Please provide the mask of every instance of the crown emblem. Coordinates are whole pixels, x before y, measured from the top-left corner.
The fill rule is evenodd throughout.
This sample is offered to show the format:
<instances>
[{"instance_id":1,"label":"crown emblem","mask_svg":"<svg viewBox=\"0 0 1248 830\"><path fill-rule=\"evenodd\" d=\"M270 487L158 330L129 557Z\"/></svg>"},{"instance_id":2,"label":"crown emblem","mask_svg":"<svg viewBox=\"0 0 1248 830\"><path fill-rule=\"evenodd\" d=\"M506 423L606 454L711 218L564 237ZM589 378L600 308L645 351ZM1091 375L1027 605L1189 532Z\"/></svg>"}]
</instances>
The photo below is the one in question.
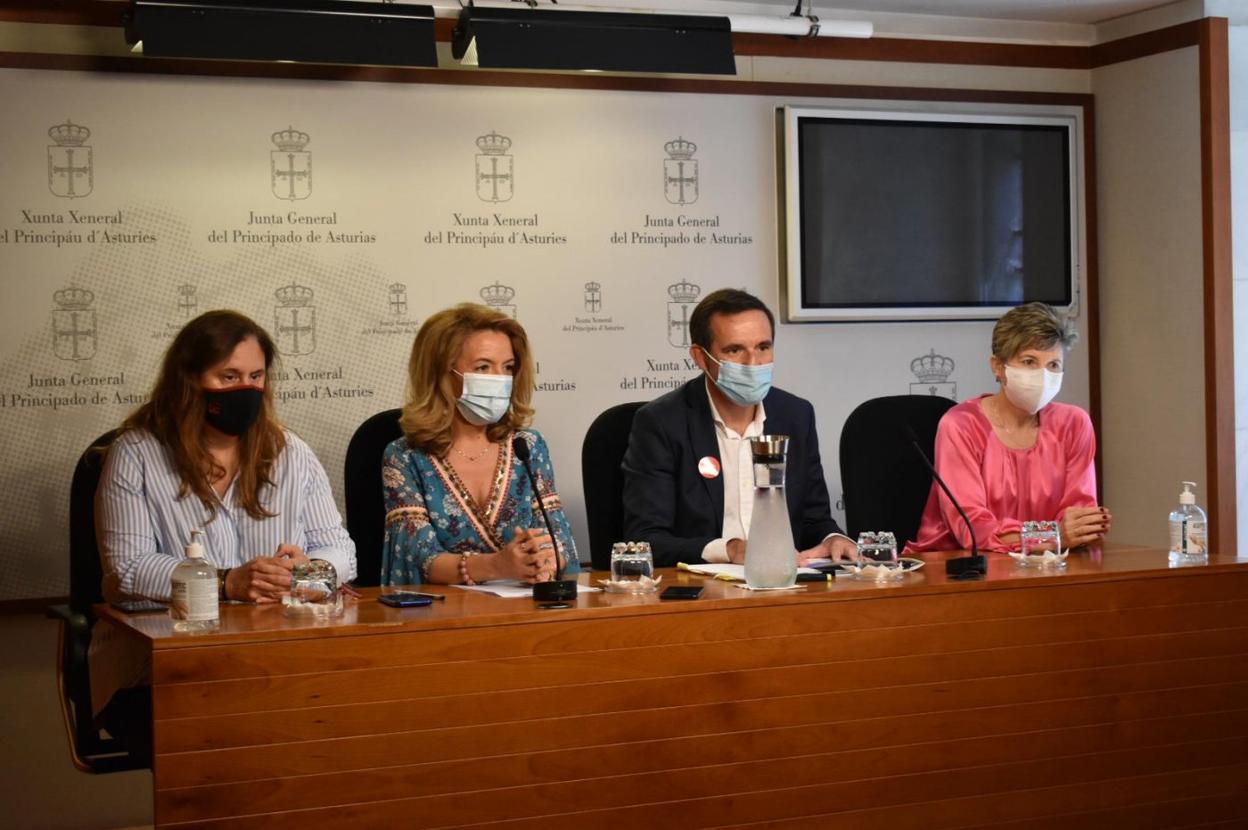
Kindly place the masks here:
<instances>
[{"instance_id":1,"label":"crown emblem","mask_svg":"<svg viewBox=\"0 0 1248 830\"><path fill-rule=\"evenodd\" d=\"M491 131L489 134L478 137L475 142L483 154L490 155L504 155L510 147L512 143L511 139Z\"/></svg>"},{"instance_id":2,"label":"crown emblem","mask_svg":"<svg viewBox=\"0 0 1248 830\"><path fill-rule=\"evenodd\" d=\"M56 125L48 130L48 136L60 146L75 147L83 145L89 137L91 131L83 125L74 125L68 118L65 123Z\"/></svg>"},{"instance_id":3,"label":"crown emblem","mask_svg":"<svg viewBox=\"0 0 1248 830\"><path fill-rule=\"evenodd\" d=\"M401 294L406 292L407 288L405 284L398 282L389 285L389 292L393 294Z\"/></svg>"},{"instance_id":4,"label":"crown emblem","mask_svg":"<svg viewBox=\"0 0 1248 830\"><path fill-rule=\"evenodd\" d=\"M310 136L291 127L284 131L275 132L271 136L271 140L281 151L288 152L302 151L310 140Z\"/></svg>"},{"instance_id":5,"label":"crown emblem","mask_svg":"<svg viewBox=\"0 0 1248 830\"><path fill-rule=\"evenodd\" d=\"M678 160L686 160L691 159L697 149L697 145L690 141L684 140L683 137L678 137L678 139L665 143L664 148L670 158Z\"/></svg>"},{"instance_id":6,"label":"crown emblem","mask_svg":"<svg viewBox=\"0 0 1248 830\"><path fill-rule=\"evenodd\" d=\"M70 310L79 310L88 308L94 300L94 293L88 290L74 287L70 287L54 292L53 298L55 303L63 309Z\"/></svg>"},{"instance_id":7,"label":"crown emblem","mask_svg":"<svg viewBox=\"0 0 1248 830\"><path fill-rule=\"evenodd\" d=\"M935 354L935 350L931 349L928 355L923 355L911 361L910 368L921 383L930 384L945 383L955 367L955 361L951 358Z\"/></svg>"},{"instance_id":8,"label":"crown emblem","mask_svg":"<svg viewBox=\"0 0 1248 830\"><path fill-rule=\"evenodd\" d=\"M486 304L492 307L498 307L508 305L515 294L515 290L508 286L503 286L497 280L492 286L488 286L480 290L479 294Z\"/></svg>"},{"instance_id":9,"label":"crown emblem","mask_svg":"<svg viewBox=\"0 0 1248 830\"><path fill-rule=\"evenodd\" d=\"M584 290L587 292L599 292L601 289L601 285L597 282L592 281L584 284Z\"/></svg>"},{"instance_id":10,"label":"crown emblem","mask_svg":"<svg viewBox=\"0 0 1248 830\"><path fill-rule=\"evenodd\" d=\"M682 303L691 303L696 302L700 294L701 290L700 286L688 282L682 279L680 282L670 285L667 290L669 294L675 302Z\"/></svg>"},{"instance_id":11,"label":"crown emblem","mask_svg":"<svg viewBox=\"0 0 1248 830\"><path fill-rule=\"evenodd\" d=\"M197 286L190 284L183 284L177 287L178 294L184 297L193 297L197 292Z\"/></svg>"},{"instance_id":12,"label":"crown emblem","mask_svg":"<svg viewBox=\"0 0 1248 830\"><path fill-rule=\"evenodd\" d=\"M282 307L302 307L310 305L314 294L312 289L292 282L290 285L279 288L273 293Z\"/></svg>"}]
</instances>

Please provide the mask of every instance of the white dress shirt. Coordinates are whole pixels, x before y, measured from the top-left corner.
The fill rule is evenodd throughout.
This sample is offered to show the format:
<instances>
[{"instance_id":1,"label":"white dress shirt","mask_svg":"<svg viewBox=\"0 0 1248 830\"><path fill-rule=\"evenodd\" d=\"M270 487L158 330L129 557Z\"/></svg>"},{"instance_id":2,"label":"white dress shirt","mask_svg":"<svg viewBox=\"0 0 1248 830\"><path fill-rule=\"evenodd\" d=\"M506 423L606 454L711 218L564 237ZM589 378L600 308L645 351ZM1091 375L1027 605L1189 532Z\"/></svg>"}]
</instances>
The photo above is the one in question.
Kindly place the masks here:
<instances>
[{"instance_id":1,"label":"white dress shirt","mask_svg":"<svg viewBox=\"0 0 1248 830\"><path fill-rule=\"evenodd\" d=\"M707 392L717 439L724 490L724 512L721 538L713 539L703 547L702 559L709 563L729 563L727 546L731 539L747 539L752 515L754 489L752 451L749 439L764 434L765 408L761 401L756 405L754 417L743 433L738 433L726 425L711 396L708 377ZM835 537L844 535L833 533L825 537L824 541Z\"/></svg>"},{"instance_id":2,"label":"white dress shirt","mask_svg":"<svg viewBox=\"0 0 1248 830\"><path fill-rule=\"evenodd\" d=\"M710 392L708 379L707 392L718 444L724 493L724 511L721 537L708 542L701 553L705 562L724 563L729 561L727 546L730 539L747 539L752 514L754 486L750 439L762 435L765 418L765 409L762 401L756 405L753 419L742 433L738 433L727 425L718 411Z\"/></svg>"}]
</instances>

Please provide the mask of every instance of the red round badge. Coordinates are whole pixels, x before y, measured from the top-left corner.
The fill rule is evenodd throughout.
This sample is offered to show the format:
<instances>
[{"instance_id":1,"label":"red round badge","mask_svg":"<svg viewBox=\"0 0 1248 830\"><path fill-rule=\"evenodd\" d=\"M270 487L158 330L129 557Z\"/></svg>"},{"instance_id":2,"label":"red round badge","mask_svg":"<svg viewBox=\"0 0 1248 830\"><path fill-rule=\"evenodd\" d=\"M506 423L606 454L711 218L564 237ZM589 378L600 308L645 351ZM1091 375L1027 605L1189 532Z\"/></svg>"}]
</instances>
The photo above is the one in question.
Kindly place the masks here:
<instances>
[{"instance_id":1,"label":"red round badge","mask_svg":"<svg viewBox=\"0 0 1248 830\"><path fill-rule=\"evenodd\" d=\"M720 472L720 463L715 457L709 456L705 456L700 459L698 463L698 471L705 479L713 479L719 476Z\"/></svg>"}]
</instances>

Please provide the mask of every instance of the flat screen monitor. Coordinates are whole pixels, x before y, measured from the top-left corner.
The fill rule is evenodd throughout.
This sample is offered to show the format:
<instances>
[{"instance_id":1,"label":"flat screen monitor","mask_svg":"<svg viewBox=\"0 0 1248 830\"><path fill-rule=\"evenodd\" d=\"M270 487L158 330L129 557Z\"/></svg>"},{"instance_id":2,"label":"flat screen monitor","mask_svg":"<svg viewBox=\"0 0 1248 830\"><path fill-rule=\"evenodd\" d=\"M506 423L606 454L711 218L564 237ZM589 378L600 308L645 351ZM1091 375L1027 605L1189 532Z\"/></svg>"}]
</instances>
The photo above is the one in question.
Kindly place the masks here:
<instances>
[{"instance_id":1,"label":"flat screen monitor","mask_svg":"<svg viewBox=\"0 0 1248 830\"><path fill-rule=\"evenodd\" d=\"M787 107L782 110L783 135L784 279L786 319L793 322L895 320L992 319L1021 302L1042 301L1063 310L1075 302L1081 245L1080 180L1078 159L1079 113L1070 112L1039 113L807 108Z\"/></svg>"}]
</instances>

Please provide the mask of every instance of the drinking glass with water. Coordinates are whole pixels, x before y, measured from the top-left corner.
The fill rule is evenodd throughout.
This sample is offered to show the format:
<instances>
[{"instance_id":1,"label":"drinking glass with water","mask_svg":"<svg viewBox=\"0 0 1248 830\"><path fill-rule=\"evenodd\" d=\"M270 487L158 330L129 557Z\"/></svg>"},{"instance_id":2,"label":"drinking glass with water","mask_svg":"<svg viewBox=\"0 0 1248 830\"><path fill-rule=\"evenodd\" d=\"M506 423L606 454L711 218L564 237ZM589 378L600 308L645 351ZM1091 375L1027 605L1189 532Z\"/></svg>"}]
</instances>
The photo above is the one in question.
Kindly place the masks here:
<instances>
[{"instance_id":1,"label":"drinking glass with water","mask_svg":"<svg viewBox=\"0 0 1248 830\"><path fill-rule=\"evenodd\" d=\"M896 540L893 532L861 532L857 541L857 564L861 567L873 565L884 565L890 567L898 567L899 561Z\"/></svg>"},{"instance_id":2,"label":"drinking glass with water","mask_svg":"<svg viewBox=\"0 0 1248 830\"><path fill-rule=\"evenodd\" d=\"M1047 565L1061 567L1066 563L1062 554L1060 533L1058 521L1026 521L1022 523L1020 534L1020 551L1016 561L1025 566Z\"/></svg>"},{"instance_id":3,"label":"drinking glass with water","mask_svg":"<svg viewBox=\"0 0 1248 830\"><path fill-rule=\"evenodd\" d=\"M286 609L290 613L327 617L337 616L343 612L342 596L338 589L336 571L331 563L321 560L313 560L293 567L291 575L291 588Z\"/></svg>"},{"instance_id":4,"label":"drinking glass with water","mask_svg":"<svg viewBox=\"0 0 1248 830\"><path fill-rule=\"evenodd\" d=\"M614 544L611 557L611 582L615 590L624 590L639 592L654 590L654 575L652 551L649 542L622 542Z\"/></svg>"}]
</instances>

